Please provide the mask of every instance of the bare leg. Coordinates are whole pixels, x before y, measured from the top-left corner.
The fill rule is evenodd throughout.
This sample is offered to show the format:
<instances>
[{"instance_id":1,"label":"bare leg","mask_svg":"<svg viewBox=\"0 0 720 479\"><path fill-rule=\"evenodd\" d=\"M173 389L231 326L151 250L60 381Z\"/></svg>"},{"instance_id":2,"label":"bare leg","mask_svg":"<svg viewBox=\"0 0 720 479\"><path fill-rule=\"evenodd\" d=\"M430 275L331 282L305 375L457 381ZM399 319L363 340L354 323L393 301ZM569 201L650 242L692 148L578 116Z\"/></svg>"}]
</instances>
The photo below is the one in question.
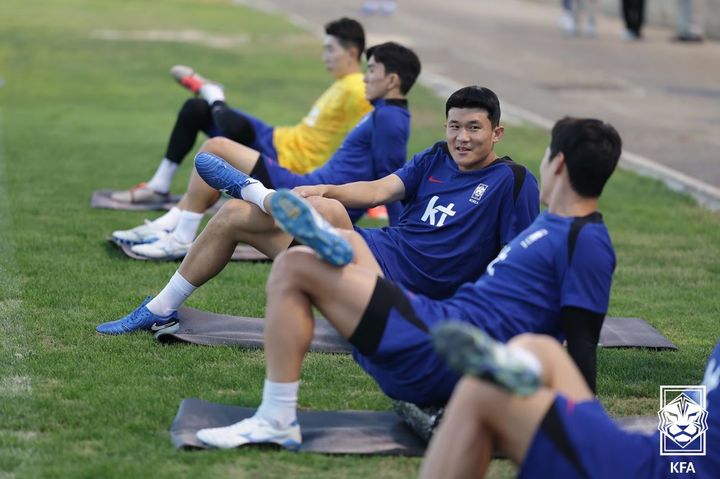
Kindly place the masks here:
<instances>
[{"instance_id":1,"label":"bare leg","mask_svg":"<svg viewBox=\"0 0 720 479\"><path fill-rule=\"evenodd\" d=\"M562 346L552 337L543 335L523 334L512 338L507 345L514 347L520 347L533 353L538 359L542 365L543 385L552 390L560 393L576 402L593 399L593 394L573 361Z\"/></svg>"},{"instance_id":2,"label":"bare leg","mask_svg":"<svg viewBox=\"0 0 720 479\"><path fill-rule=\"evenodd\" d=\"M234 250L238 242L246 242L273 259L290 245L292 238L277 227L273 219L259 209L256 205L240 200L233 199L224 204L220 210L210 221L198 238L179 268L180 274L194 286L199 287L218 274L230 261Z\"/></svg>"},{"instance_id":3,"label":"bare leg","mask_svg":"<svg viewBox=\"0 0 720 479\"><path fill-rule=\"evenodd\" d=\"M536 430L554 400L557 392L577 402L594 399L592 394L574 363L567 353L555 339L547 336L524 334L514 338L507 344L511 347L520 347L533 353L541 363L544 387L535 394L526 398L517 397L489 383L468 377L462 380L456 388L440 427L433 438L420 477L483 477L493 450L497 448L505 453L517 464L522 464Z\"/></svg>"},{"instance_id":4,"label":"bare leg","mask_svg":"<svg viewBox=\"0 0 720 479\"><path fill-rule=\"evenodd\" d=\"M377 280L377 274L354 264L341 268L334 267L317 258L311 249L304 247L295 247L276 257L267 285L267 317L265 327L265 348L267 377L270 381L287 383L299 380L302 362L312 339L314 324L312 313L312 305L316 306L343 337L348 338L353 334L369 302Z\"/></svg>"},{"instance_id":5,"label":"bare leg","mask_svg":"<svg viewBox=\"0 0 720 479\"><path fill-rule=\"evenodd\" d=\"M420 473L420 478L465 478L484 477L493 452L496 448L504 452L515 464L520 464L526 455L533 437L555 396L549 389L542 389L532 396L525 398L516 397L495 386L477 379L468 377L460 381L454 392L438 431L433 436Z\"/></svg>"},{"instance_id":6,"label":"bare leg","mask_svg":"<svg viewBox=\"0 0 720 479\"><path fill-rule=\"evenodd\" d=\"M246 146L223 137L215 137L206 141L202 146L201 151L205 151L216 155L228 162L231 165L242 172L249 175L256 166L260 153L253 149Z\"/></svg>"}]
</instances>

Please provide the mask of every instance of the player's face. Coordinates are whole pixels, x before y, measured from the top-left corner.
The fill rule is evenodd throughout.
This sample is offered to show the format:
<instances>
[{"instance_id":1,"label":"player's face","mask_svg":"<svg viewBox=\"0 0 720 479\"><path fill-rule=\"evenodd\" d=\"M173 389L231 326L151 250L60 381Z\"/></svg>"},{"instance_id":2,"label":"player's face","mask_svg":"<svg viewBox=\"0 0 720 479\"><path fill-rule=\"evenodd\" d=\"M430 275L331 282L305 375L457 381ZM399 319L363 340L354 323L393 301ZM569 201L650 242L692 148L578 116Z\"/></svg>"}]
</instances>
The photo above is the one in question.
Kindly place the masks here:
<instances>
[{"instance_id":1,"label":"player's face","mask_svg":"<svg viewBox=\"0 0 720 479\"><path fill-rule=\"evenodd\" d=\"M340 78L344 76L353 64L357 63L354 53L356 49L346 49L341 45L336 37L330 35L326 35L323 42L323 52L322 59L327 69L333 77Z\"/></svg>"},{"instance_id":2,"label":"player's face","mask_svg":"<svg viewBox=\"0 0 720 479\"><path fill-rule=\"evenodd\" d=\"M393 84L393 80L391 76L386 74L384 65L376 62L373 55L368 61L367 69L364 76L365 88L365 95L367 100L370 101L385 97L392 88Z\"/></svg>"},{"instance_id":3,"label":"player's face","mask_svg":"<svg viewBox=\"0 0 720 479\"><path fill-rule=\"evenodd\" d=\"M486 110L473 108L450 108L446 124L446 136L449 150L453 159L461 171L469 171L482 168L495 159L493 150L494 144L503 136L503 127L500 126L493 128L488 117Z\"/></svg>"}]
</instances>

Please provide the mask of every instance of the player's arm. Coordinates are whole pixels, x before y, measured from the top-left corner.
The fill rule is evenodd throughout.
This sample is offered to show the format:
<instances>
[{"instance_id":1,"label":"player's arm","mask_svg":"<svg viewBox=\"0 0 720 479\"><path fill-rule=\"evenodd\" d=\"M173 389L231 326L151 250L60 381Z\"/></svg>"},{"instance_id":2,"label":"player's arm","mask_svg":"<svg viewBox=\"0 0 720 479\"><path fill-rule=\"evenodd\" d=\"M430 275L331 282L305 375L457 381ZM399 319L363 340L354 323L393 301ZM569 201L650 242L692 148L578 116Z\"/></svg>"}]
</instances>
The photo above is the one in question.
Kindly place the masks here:
<instances>
[{"instance_id":1,"label":"player's arm","mask_svg":"<svg viewBox=\"0 0 720 479\"><path fill-rule=\"evenodd\" d=\"M383 178L399 170L405 165L407 158L407 145L409 137L409 123L405 118L405 113L395 108L382 108L374 113L374 125L372 141L372 154L373 168L377 178ZM399 201L387 203L387 209L389 224L394 226L398 223L403 207Z\"/></svg>"},{"instance_id":2,"label":"player's arm","mask_svg":"<svg viewBox=\"0 0 720 479\"><path fill-rule=\"evenodd\" d=\"M405 186L401 179L395 174L391 174L383 178L373 181L363 181L350 183L342 185L321 185L296 187L294 191L303 197L320 196L335 199L342 203L347 208L365 209L403 199L405 194Z\"/></svg>"},{"instance_id":3,"label":"player's arm","mask_svg":"<svg viewBox=\"0 0 720 479\"><path fill-rule=\"evenodd\" d=\"M594 312L578 307L564 307L561 311L561 321L567 344L568 352L575 362L591 390L596 394L596 376L597 372L596 361L597 346L604 318L604 314Z\"/></svg>"}]
</instances>

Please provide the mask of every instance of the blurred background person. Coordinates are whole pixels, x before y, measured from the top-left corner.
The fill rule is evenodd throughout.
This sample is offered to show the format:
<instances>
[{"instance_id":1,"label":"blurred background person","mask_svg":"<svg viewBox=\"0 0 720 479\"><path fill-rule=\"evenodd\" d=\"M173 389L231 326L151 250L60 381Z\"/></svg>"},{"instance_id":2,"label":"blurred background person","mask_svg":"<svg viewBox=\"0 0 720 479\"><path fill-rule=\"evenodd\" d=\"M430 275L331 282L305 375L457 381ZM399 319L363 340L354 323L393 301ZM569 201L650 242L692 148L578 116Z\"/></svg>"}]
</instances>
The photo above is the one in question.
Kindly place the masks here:
<instances>
[{"instance_id":1,"label":"blurred background person","mask_svg":"<svg viewBox=\"0 0 720 479\"><path fill-rule=\"evenodd\" d=\"M677 23L677 35L673 40L683 42L702 42L704 39L704 26L705 0L678 0Z\"/></svg>"},{"instance_id":2,"label":"blurred background person","mask_svg":"<svg viewBox=\"0 0 720 479\"><path fill-rule=\"evenodd\" d=\"M644 16L645 0L622 0L622 9L624 21L626 26L626 30L624 34L624 38L629 41L633 41L640 40L642 37L641 31L644 21Z\"/></svg>"}]
</instances>

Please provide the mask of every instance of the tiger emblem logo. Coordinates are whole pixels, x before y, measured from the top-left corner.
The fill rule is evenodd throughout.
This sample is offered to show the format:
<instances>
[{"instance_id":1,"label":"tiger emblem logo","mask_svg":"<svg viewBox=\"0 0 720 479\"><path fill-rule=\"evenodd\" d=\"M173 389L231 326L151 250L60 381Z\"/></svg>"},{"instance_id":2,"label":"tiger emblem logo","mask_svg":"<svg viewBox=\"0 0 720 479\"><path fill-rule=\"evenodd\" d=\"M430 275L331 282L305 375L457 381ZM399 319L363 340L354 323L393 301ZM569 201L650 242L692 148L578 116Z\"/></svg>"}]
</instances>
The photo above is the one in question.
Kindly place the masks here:
<instances>
[{"instance_id":1,"label":"tiger emblem logo","mask_svg":"<svg viewBox=\"0 0 720 479\"><path fill-rule=\"evenodd\" d=\"M679 447L683 449L705 433L708 429L707 420L708 413L704 408L687 395L682 393L675 398L658 411L659 423L658 430L672 441Z\"/></svg>"}]
</instances>

